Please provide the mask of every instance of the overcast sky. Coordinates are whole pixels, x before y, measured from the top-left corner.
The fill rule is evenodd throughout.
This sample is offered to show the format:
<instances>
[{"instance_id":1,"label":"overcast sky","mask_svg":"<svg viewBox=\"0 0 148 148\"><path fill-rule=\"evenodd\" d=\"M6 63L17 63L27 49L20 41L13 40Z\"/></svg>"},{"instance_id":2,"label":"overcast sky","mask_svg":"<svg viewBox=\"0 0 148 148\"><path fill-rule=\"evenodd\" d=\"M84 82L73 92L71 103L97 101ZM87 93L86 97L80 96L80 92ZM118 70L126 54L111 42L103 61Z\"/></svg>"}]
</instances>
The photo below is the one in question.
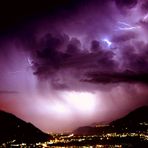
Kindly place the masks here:
<instances>
[{"instance_id":1,"label":"overcast sky","mask_svg":"<svg viewBox=\"0 0 148 148\"><path fill-rule=\"evenodd\" d=\"M85 0L73 1L63 0L59 1L55 1L30 3L24 2L16 4L12 3L1 5L1 9L0 42L0 109L10 112L24 120L32 123L44 131L49 132L54 132L69 131L81 126L88 125L97 122L109 122L123 116L137 107L148 104L148 24L148 0Z\"/></svg>"}]
</instances>

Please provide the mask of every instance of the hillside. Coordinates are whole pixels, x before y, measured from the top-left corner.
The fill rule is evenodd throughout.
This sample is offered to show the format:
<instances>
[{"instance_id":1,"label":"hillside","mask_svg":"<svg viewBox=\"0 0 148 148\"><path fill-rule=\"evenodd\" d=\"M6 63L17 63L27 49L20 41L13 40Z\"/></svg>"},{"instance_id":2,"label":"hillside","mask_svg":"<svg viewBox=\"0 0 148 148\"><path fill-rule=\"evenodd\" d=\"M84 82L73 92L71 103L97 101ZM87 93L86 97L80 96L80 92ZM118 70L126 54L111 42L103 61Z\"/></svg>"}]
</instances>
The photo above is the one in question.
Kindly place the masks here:
<instances>
[{"instance_id":1,"label":"hillside","mask_svg":"<svg viewBox=\"0 0 148 148\"><path fill-rule=\"evenodd\" d=\"M3 112L5 111L0 111L0 143L13 141L17 141L19 143L23 143L21 142L28 143L33 143L37 142L46 141L51 137L50 135L46 134L30 123L27 123L24 121L9 113Z\"/></svg>"},{"instance_id":2,"label":"hillside","mask_svg":"<svg viewBox=\"0 0 148 148\"><path fill-rule=\"evenodd\" d=\"M139 108L129 113L125 116L110 123L109 126L99 127L94 127L90 126L80 127L78 129L74 130L74 134L77 135L96 135L105 133L116 132L118 133L123 132L147 132L148 128L148 106L144 106Z\"/></svg>"}]
</instances>

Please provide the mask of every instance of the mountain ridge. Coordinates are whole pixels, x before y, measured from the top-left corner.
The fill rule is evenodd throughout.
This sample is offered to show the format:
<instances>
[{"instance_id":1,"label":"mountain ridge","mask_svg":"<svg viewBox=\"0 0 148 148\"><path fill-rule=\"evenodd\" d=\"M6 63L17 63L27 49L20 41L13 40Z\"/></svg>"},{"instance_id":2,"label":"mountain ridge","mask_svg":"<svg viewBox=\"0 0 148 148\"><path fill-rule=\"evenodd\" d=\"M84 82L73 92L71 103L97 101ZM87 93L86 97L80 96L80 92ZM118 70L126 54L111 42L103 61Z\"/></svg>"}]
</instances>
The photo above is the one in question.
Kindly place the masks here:
<instances>
[{"instance_id":1,"label":"mountain ridge","mask_svg":"<svg viewBox=\"0 0 148 148\"><path fill-rule=\"evenodd\" d=\"M33 123L28 122L28 123L19 118L14 115L10 113L8 113L4 111L0 110L0 143L2 143L10 141L17 141L19 143L34 143L44 141L50 140L48 139L51 138L51 135L49 135L43 132L32 124Z\"/></svg>"},{"instance_id":2,"label":"mountain ridge","mask_svg":"<svg viewBox=\"0 0 148 148\"><path fill-rule=\"evenodd\" d=\"M128 113L124 116L123 117L113 121L109 123L109 126L104 126L103 128L102 123L100 127L98 126L94 126L93 128L90 124L90 126L86 126L80 127L73 131L74 134L77 135L90 135L101 134L111 132L133 132L146 131L148 130L148 126L144 125L142 125L148 123L148 106L143 106L138 108L137 108Z\"/></svg>"}]
</instances>

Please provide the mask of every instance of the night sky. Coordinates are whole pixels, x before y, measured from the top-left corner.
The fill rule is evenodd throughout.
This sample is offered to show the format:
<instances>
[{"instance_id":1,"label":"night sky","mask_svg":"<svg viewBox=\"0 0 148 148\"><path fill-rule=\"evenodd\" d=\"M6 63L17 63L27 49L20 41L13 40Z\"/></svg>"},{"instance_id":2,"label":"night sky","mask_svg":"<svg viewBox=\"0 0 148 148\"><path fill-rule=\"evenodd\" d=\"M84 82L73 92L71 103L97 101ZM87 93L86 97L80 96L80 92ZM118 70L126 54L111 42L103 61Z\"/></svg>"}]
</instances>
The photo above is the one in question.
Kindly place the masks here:
<instances>
[{"instance_id":1,"label":"night sky","mask_svg":"<svg viewBox=\"0 0 148 148\"><path fill-rule=\"evenodd\" d=\"M144 105L148 105L148 0L55 0L47 0L49 1L32 2L20 1L14 4L14 1L1 3L0 8L0 109L10 112L24 120L32 123L44 131L49 132L53 132L70 131L80 126L88 125L98 122L109 122L121 117L136 108Z\"/></svg>"}]
</instances>

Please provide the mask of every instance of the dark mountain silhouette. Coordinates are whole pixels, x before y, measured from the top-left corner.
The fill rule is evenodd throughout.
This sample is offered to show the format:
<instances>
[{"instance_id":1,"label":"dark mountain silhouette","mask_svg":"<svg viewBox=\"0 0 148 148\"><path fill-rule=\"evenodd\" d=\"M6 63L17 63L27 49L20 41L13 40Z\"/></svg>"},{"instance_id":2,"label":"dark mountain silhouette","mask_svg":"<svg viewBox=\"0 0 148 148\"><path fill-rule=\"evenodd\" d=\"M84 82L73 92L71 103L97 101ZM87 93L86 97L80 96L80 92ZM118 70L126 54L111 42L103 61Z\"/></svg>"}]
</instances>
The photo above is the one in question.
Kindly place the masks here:
<instances>
[{"instance_id":1,"label":"dark mountain silhouette","mask_svg":"<svg viewBox=\"0 0 148 148\"><path fill-rule=\"evenodd\" d=\"M139 132L139 131L143 132L147 132L148 128L148 106L145 106L141 107L131 112L124 117L112 122L111 123L110 125L115 127L117 131L121 132L125 131L126 132Z\"/></svg>"},{"instance_id":2,"label":"dark mountain silhouette","mask_svg":"<svg viewBox=\"0 0 148 148\"><path fill-rule=\"evenodd\" d=\"M133 126L133 122L135 124L142 122L140 123L145 122L147 122L148 124L148 106L144 106L142 107L141 107L129 113L124 117L112 122L111 124L114 125L119 125L124 123L124 125L128 125L132 124Z\"/></svg>"},{"instance_id":3,"label":"dark mountain silhouette","mask_svg":"<svg viewBox=\"0 0 148 148\"><path fill-rule=\"evenodd\" d=\"M87 126L83 126L85 127L80 127L73 131L74 134L77 135L100 135L104 133L113 132L114 130L111 126L97 127Z\"/></svg>"},{"instance_id":4,"label":"dark mountain silhouette","mask_svg":"<svg viewBox=\"0 0 148 148\"><path fill-rule=\"evenodd\" d=\"M11 141L19 143L25 142L23 143L33 143L45 141L49 140L51 137L51 136L43 132L30 123L27 123L24 121L9 113L3 112L5 111L0 111L0 143L9 142Z\"/></svg>"},{"instance_id":5,"label":"dark mountain silhouette","mask_svg":"<svg viewBox=\"0 0 148 148\"><path fill-rule=\"evenodd\" d=\"M89 135L100 134L114 132L119 132L117 133L124 132L147 132L148 128L148 106L145 106L138 108L133 111L129 113L125 116L110 123L109 126L99 127L100 126L94 127L90 126L80 127L77 129L73 131L75 135Z\"/></svg>"},{"instance_id":6,"label":"dark mountain silhouette","mask_svg":"<svg viewBox=\"0 0 148 148\"><path fill-rule=\"evenodd\" d=\"M96 133L96 128L95 127L87 126L83 126L85 127L80 127L73 131L75 132L72 132L76 135L92 135Z\"/></svg>"}]
</instances>

